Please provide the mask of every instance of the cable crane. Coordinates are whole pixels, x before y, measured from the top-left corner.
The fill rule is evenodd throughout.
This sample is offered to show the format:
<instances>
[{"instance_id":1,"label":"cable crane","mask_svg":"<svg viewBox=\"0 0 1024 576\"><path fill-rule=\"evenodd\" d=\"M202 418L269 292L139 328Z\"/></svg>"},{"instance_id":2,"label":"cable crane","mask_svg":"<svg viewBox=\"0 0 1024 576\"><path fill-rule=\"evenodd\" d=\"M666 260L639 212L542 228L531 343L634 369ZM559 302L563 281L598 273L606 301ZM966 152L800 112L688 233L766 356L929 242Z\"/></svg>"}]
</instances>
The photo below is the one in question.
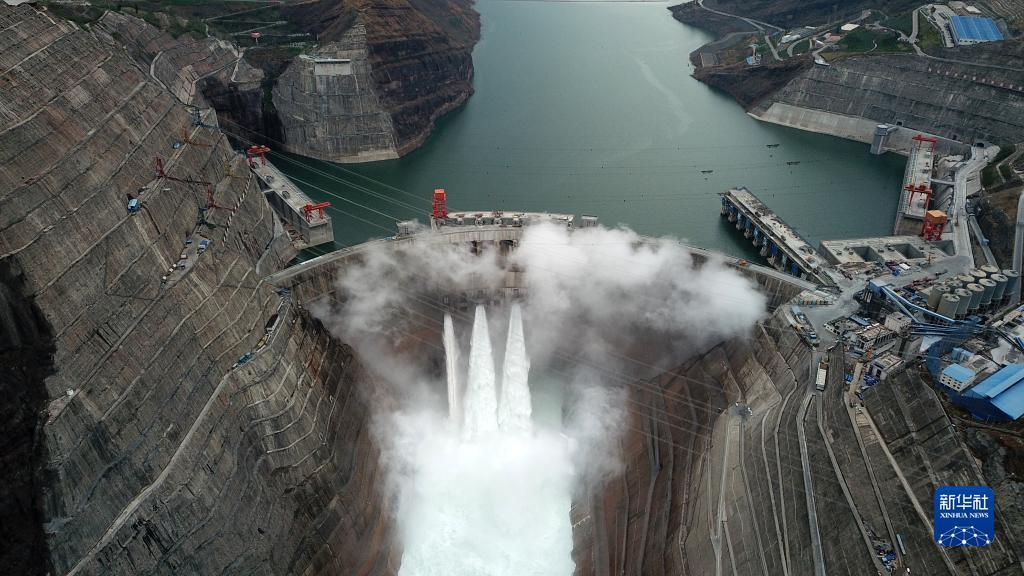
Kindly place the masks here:
<instances>
[{"instance_id":1,"label":"cable crane","mask_svg":"<svg viewBox=\"0 0 1024 576\"><path fill-rule=\"evenodd\" d=\"M214 187L211 182L199 180L174 177L166 173L162 157L155 157L156 169L156 177L159 179L164 179L183 183L196 184L205 186L207 198L207 209L220 209L234 212L235 208L230 208L216 204L214 197Z\"/></svg>"},{"instance_id":2,"label":"cable crane","mask_svg":"<svg viewBox=\"0 0 1024 576\"><path fill-rule=\"evenodd\" d=\"M200 142L193 139L183 127L180 131L180 135L183 143L201 147L211 147L211 144Z\"/></svg>"},{"instance_id":3,"label":"cable crane","mask_svg":"<svg viewBox=\"0 0 1024 576\"><path fill-rule=\"evenodd\" d=\"M231 212L235 212L237 210L234 208L230 208L216 204L214 197L214 188L212 184L208 183L206 184L207 200L207 209L219 209L226 210Z\"/></svg>"}]
</instances>

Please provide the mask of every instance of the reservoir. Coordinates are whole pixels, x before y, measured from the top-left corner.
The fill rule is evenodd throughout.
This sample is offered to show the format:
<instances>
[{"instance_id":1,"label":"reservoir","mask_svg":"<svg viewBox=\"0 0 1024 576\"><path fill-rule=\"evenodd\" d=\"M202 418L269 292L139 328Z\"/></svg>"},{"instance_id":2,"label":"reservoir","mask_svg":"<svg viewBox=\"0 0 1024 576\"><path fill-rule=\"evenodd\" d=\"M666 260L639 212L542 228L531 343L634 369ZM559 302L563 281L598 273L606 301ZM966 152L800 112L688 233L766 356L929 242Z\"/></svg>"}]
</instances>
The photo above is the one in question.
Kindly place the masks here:
<instances>
[{"instance_id":1,"label":"reservoir","mask_svg":"<svg viewBox=\"0 0 1024 576\"><path fill-rule=\"evenodd\" d=\"M750 117L729 97L692 79L689 53L712 38L705 33L673 20L665 2L557 2L510 0L481 0L475 5L482 18L482 37L474 52L475 92L465 106L445 116L423 147L398 160L340 166L301 158L314 171L281 157L277 164L315 199L331 201L341 211L332 211L337 246L393 234L395 220L416 217L425 222L433 188L447 189L449 209L545 211L597 215L606 226L622 224L647 235L672 235L696 245L741 256L755 254L743 237L719 218L720 192L739 184L749 188L815 246L822 239L886 235L890 232L905 163L901 156L870 156L867 145L762 123ZM360 205L328 195L324 189Z\"/></svg>"}]
</instances>

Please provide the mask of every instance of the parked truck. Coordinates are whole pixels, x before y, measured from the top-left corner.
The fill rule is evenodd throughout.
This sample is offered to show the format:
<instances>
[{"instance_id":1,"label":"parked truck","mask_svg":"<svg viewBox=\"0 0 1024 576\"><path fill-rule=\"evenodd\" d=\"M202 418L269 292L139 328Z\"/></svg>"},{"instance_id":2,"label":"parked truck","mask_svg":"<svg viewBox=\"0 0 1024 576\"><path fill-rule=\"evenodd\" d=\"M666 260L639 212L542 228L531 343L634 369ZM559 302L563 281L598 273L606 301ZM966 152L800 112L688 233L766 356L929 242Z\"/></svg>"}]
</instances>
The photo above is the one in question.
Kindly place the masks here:
<instances>
[{"instance_id":1,"label":"parked truck","mask_svg":"<svg viewBox=\"0 0 1024 576\"><path fill-rule=\"evenodd\" d=\"M819 364L817 371L816 380L815 386L817 391L824 391L826 386L827 381L828 365L823 359Z\"/></svg>"}]
</instances>

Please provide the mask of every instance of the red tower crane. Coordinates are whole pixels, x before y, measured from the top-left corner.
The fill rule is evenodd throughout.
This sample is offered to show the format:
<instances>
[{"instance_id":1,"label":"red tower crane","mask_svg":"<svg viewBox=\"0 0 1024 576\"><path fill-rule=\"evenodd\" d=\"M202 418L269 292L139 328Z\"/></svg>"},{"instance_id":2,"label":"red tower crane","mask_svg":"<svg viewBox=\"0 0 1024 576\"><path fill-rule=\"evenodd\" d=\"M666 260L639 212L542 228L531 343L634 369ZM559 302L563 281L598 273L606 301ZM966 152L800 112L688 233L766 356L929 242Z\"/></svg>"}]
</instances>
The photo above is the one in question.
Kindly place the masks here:
<instances>
[{"instance_id":1,"label":"red tower crane","mask_svg":"<svg viewBox=\"0 0 1024 576\"><path fill-rule=\"evenodd\" d=\"M444 189L435 189L434 192L432 208L432 219L446 219L448 216L448 212L446 204L446 193Z\"/></svg>"},{"instance_id":2,"label":"red tower crane","mask_svg":"<svg viewBox=\"0 0 1024 576\"><path fill-rule=\"evenodd\" d=\"M317 212L320 219L325 218L324 209L331 206L331 202L323 202L315 204L307 204L303 206L303 212L306 220L310 222L313 212Z\"/></svg>"}]
</instances>

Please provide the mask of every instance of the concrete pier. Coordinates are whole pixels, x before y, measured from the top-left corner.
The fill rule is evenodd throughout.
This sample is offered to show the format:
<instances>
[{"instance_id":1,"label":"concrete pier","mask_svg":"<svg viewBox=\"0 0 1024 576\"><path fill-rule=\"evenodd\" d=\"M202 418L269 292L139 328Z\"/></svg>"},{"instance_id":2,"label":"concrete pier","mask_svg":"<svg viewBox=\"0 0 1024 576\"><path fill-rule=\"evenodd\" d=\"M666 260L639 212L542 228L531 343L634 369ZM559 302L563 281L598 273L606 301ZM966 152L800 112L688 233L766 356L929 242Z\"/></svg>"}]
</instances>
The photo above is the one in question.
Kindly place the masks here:
<instances>
[{"instance_id":1,"label":"concrete pier","mask_svg":"<svg viewBox=\"0 0 1024 576\"><path fill-rule=\"evenodd\" d=\"M263 163L260 159L255 159L255 164L249 167L257 177L260 187L273 210L283 221L295 247L300 250L319 245L333 242L333 229L330 217L322 210L313 210L308 213L303 209L316 203L270 162Z\"/></svg>"},{"instance_id":2,"label":"concrete pier","mask_svg":"<svg viewBox=\"0 0 1024 576\"><path fill-rule=\"evenodd\" d=\"M871 145L870 153L876 155L882 155L886 150L886 143L889 135L900 128L899 126L886 124L879 124L876 128Z\"/></svg>"},{"instance_id":3,"label":"concrete pier","mask_svg":"<svg viewBox=\"0 0 1024 576\"><path fill-rule=\"evenodd\" d=\"M722 204L721 215L726 218L760 249L760 253L777 269L797 277L828 284L833 283L823 269L825 262L818 256L817 252L777 215L747 189L742 186L722 193Z\"/></svg>"}]
</instances>

